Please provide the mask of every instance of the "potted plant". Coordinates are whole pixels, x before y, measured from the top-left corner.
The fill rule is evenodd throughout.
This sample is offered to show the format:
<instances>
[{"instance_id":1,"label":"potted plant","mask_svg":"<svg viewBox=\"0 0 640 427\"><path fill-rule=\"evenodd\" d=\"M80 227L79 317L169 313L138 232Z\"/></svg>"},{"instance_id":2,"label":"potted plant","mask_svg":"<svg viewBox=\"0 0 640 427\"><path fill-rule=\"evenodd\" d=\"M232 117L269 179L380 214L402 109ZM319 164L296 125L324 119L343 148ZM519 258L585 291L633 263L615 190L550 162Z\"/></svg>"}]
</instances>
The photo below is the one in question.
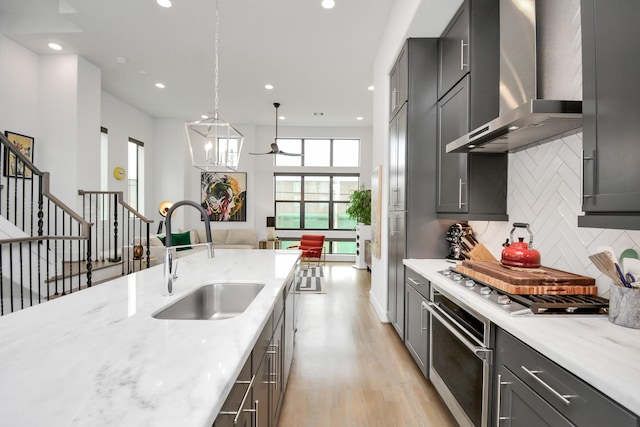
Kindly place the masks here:
<instances>
[{"instance_id":1,"label":"potted plant","mask_svg":"<svg viewBox=\"0 0 640 427\"><path fill-rule=\"evenodd\" d=\"M350 196L349 204L346 212L351 219L355 219L358 224L371 225L371 189L365 189L363 184L360 190L355 190Z\"/></svg>"},{"instance_id":2,"label":"potted plant","mask_svg":"<svg viewBox=\"0 0 640 427\"><path fill-rule=\"evenodd\" d=\"M371 189L365 189L364 185L358 190L356 190L351 194L348 207L346 212L351 219L355 219L357 223L356 228L356 262L354 267L358 269L363 269L368 268L365 259L365 247L371 238Z\"/></svg>"}]
</instances>

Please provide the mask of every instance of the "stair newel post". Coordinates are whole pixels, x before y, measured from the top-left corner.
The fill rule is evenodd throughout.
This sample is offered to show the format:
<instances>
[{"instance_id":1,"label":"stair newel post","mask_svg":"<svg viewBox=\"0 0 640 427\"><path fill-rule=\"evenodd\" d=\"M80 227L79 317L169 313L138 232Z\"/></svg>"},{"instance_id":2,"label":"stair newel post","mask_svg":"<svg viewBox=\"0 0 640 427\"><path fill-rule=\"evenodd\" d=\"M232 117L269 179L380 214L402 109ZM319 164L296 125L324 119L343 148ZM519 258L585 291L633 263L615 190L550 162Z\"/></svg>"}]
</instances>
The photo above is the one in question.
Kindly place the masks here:
<instances>
[{"instance_id":1,"label":"stair newel post","mask_svg":"<svg viewBox=\"0 0 640 427\"><path fill-rule=\"evenodd\" d=\"M92 236L92 226L89 226L88 229L87 247L86 260L86 269L87 287L92 287L92 261L91 257L92 253L91 254Z\"/></svg>"},{"instance_id":2,"label":"stair newel post","mask_svg":"<svg viewBox=\"0 0 640 427\"><path fill-rule=\"evenodd\" d=\"M113 222L114 228L113 239L114 249L113 247L114 254L113 258L108 261L115 262L121 261L118 255L118 215L117 211L118 201L118 194L114 194L113 200L114 200L113 204L114 210L113 208L114 216L114 224Z\"/></svg>"},{"instance_id":3,"label":"stair newel post","mask_svg":"<svg viewBox=\"0 0 640 427\"><path fill-rule=\"evenodd\" d=\"M150 224L148 221L146 224L146 256L147 268L151 267L150 266L150 242L149 244L150 236Z\"/></svg>"}]
</instances>

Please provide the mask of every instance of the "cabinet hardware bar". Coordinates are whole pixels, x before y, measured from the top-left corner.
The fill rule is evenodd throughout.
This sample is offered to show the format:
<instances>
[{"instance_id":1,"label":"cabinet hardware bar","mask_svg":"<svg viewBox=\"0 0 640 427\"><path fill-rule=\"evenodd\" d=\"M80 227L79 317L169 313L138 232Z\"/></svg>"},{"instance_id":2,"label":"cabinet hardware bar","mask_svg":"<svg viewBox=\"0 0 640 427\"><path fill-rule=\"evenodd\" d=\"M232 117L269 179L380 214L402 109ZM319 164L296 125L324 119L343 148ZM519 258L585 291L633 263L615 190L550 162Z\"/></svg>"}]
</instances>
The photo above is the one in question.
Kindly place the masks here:
<instances>
[{"instance_id":1,"label":"cabinet hardware bar","mask_svg":"<svg viewBox=\"0 0 640 427\"><path fill-rule=\"evenodd\" d=\"M498 374L498 383L496 399L496 427L500 427L500 421L510 419L510 417L501 417L500 415L501 401L501 391L503 385L511 385L511 382L508 382L502 381L502 374Z\"/></svg>"},{"instance_id":2,"label":"cabinet hardware bar","mask_svg":"<svg viewBox=\"0 0 640 427\"><path fill-rule=\"evenodd\" d=\"M563 395L557 391L544 381L536 375L544 371L535 371L527 369L524 365L520 367L530 376L560 400L567 406L571 403L570 399L577 396L569 395Z\"/></svg>"}]
</instances>

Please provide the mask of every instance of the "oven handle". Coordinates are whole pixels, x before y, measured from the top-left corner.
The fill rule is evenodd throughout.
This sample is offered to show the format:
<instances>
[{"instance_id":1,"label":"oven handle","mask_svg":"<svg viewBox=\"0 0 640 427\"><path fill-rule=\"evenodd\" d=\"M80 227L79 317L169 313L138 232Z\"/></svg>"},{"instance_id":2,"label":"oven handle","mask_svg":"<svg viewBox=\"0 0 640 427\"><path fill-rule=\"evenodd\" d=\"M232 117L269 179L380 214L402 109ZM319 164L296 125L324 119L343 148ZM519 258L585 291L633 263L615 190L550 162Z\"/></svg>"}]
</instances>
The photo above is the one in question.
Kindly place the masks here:
<instances>
[{"instance_id":1,"label":"oven handle","mask_svg":"<svg viewBox=\"0 0 640 427\"><path fill-rule=\"evenodd\" d=\"M452 327L448 320L445 317L462 329L464 329L458 322L440 309L436 303L428 301L425 308L438 320L457 338L480 359L490 364L491 359L492 349L489 349L483 346L477 346L472 343L462 334L456 329Z\"/></svg>"}]
</instances>

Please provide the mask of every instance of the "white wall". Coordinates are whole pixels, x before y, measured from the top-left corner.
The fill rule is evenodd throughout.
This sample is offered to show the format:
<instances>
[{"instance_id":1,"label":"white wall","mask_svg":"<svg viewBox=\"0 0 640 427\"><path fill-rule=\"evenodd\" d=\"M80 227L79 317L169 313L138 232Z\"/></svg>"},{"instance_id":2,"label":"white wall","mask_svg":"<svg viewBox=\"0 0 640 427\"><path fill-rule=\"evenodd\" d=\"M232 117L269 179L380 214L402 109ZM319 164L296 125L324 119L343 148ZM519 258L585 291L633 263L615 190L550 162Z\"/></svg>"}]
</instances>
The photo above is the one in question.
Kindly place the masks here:
<instances>
[{"instance_id":1,"label":"white wall","mask_svg":"<svg viewBox=\"0 0 640 427\"><path fill-rule=\"evenodd\" d=\"M38 111L36 107L38 102L38 64L39 60L38 56L4 36L0 36L0 101L0 132L7 130L14 132L31 136L35 138L35 155L36 162L40 155L39 151L40 137L38 123Z\"/></svg>"},{"instance_id":2,"label":"white wall","mask_svg":"<svg viewBox=\"0 0 640 427\"><path fill-rule=\"evenodd\" d=\"M108 143L109 147L108 154L108 187L110 191L122 191L127 199L127 180L116 180L113 174L113 169L118 166L128 169L128 139L131 137L144 143L145 159L154 159L156 149L158 145L156 141L155 123L152 117L125 103L107 92L101 91L101 120L100 125L108 129ZM147 161L145 167L145 179L148 195L149 188L153 188L152 183L155 177L156 164L152 161ZM145 197L145 206L138 209L142 214L151 218L154 211L151 197ZM93 155L99 158L100 153L98 141ZM93 188L83 188L87 190L94 190L99 188L99 181L96 181ZM158 202L154 205L157 209ZM93 174L98 175L95 171Z\"/></svg>"},{"instance_id":3,"label":"white wall","mask_svg":"<svg viewBox=\"0 0 640 427\"><path fill-rule=\"evenodd\" d=\"M381 244L381 259L372 256L372 268L370 301L378 316L383 321L387 322L387 267L388 259L387 255L388 241L386 234L388 226L387 216L388 196L388 167L389 163L388 132L387 128L389 119L388 109L389 101L389 73L405 40L414 15L420 4L420 0L402 0L395 3L384 33L374 64L374 75L373 136L372 165L382 165L382 187Z\"/></svg>"}]
</instances>

